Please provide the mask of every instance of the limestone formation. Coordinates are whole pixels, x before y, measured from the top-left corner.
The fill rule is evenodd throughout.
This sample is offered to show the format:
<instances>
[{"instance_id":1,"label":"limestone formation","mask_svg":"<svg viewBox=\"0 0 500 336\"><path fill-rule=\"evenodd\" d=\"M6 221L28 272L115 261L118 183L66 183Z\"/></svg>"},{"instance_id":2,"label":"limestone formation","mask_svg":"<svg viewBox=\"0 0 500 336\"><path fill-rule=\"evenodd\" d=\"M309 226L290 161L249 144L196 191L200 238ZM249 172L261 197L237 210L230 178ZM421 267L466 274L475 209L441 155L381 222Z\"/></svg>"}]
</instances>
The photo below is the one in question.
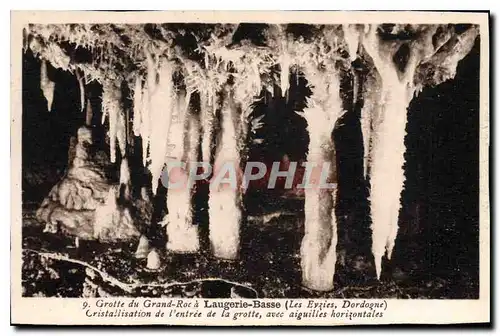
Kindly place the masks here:
<instances>
[{"instance_id":1,"label":"limestone formation","mask_svg":"<svg viewBox=\"0 0 500 336\"><path fill-rule=\"evenodd\" d=\"M52 189L41 205L36 214L39 221L46 224L45 231L54 233L58 231L84 239L97 239L103 241L111 241L128 240L139 236L139 230L135 225L129 208L118 203L119 193L119 186L112 184L106 175L102 166L97 164L91 155L92 139L91 130L86 127L81 127L78 131L77 142L75 146L73 159L64 177Z\"/></svg>"}]
</instances>

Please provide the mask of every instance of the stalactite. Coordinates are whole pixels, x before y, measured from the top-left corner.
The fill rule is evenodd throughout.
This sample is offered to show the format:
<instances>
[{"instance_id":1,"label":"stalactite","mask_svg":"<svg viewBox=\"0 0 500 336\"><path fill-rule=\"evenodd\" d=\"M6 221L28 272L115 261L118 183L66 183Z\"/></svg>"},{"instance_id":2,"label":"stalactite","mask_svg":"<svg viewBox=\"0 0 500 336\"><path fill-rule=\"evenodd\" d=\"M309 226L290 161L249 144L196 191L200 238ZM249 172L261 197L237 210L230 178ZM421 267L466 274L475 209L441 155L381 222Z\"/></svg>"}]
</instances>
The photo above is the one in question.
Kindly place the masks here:
<instances>
[{"instance_id":1,"label":"stalactite","mask_svg":"<svg viewBox=\"0 0 500 336\"><path fill-rule=\"evenodd\" d=\"M142 83L142 78L139 76L137 76L135 82L133 93L133 132L135 136L140 136L141 132L142 114L143 103L142 98L142 90L143 92Z\"/></svg>"},{"instance_id":2,"label":"stalactite","mask_svg":"<svg viewBox=\"0 0 500 336\"><path fill-rule=\"evenodd\" d=\"M45 98L46 98L47 102L47 108L49 112L51 111L52 107L53 99L54 95L55 83L50 80L47 73L47 62L44 60L41 61L40 74L40 85Z\"/></svg>"},{"instance_id":3,"label":"stalactite","mask_svg":"<svg viewBox=\"0 0 500 336\"><path fill-rule=\"evenodd\" d=\"M154 101L155 94L157 87L156 76L157 78L157 69L152 55L147 51L145 51L147 68L146 81L146 86L142 96L143 99L142 108L143 106L140 131L142 140L143 152L143 165L146 166L150 163L151 127L151 116L154 112L153 99Z\"/></svg>"},{"instance_id":4,"label":"stalactite","mask_svg":"<svg viewBox=\"0 0 500 336\"><path fill-rule=\"evenodd\" d=\"M363 106L360 115L360 123L363 141L363 168L364 178L367 179L368 177L370 166L370 160L369 160L371 149L372 130L374 126L373 123L374 120L380 120L377 117L380 113L381 92L378 86L379 84L375 78L369 76L365 79L363 94Z\"/></svg>"},{"instance_id":5,"label":"stalactite","mask_svg":"<svg viewBox=\"0 0 500 336\"><path fill-rule=\"evenodd\" d=\"M108 135L109 133L110 151L110 161L114 164L116 161L116 156L117 136L123 132L118 130L122 128L120 120L121 111L120 104L120 99L121 97L119 89L112 83L106 83L103 87L102 105L103 113L103 120L107 115L109 123L109 128Z\"/></svg>"},{"instance_id":6,"label":"stalactite","mask_svg":"<svg viewBox=\"0 0 500 336\"><path fill-rule=\"evenodd\" d=\"M80 101L81 111L83 112L85 109L85 90L84 75L81 74L79 70L76 70L75 72L77 80L79 85Z\"/></svg>"},{"instance_id":7,"label":"stalactite","mask_svg":"<svg viewBox=\"0 0 500 336\"><path fill-rule=\"evenodd\" d=\"M148 153L150 138L150 121L149 88L146 86L144 89L142 96L142 100L141 107L142 105L141 114L140 134L142 139L142 152L143 166L147 167L148 157Z\"/></svg>"},{"instance_id":8,"label":"stalactite","mask_svg":"<svg viewBox=\"0 0 500 336\"><path fill-rule=\"evenodd\" d=\"M126 124L124 112L121 105L121 92L119 87L117 87L115 83L107 82L103 87L102 101L103 123L107 116L109 123L109 129L108 133L109 139L110 161L115 164L116 160L116 146L120 151L122 161L120 164L120 184L126 185L126 193L129 194L130 184L130 174L128 164L128 160L124 159L127 155L126 128ZM87 120L92 118L91 113L87 113ZM89 101L87 109L91 109Z\"/></svg>"},{"instance_id":9,"label":"stalactite","mask_svg":"<svg viewBox=\"0 0 500 336\"><path fill-rule=\"evenodd\" d=\"M131 146L131 148L134 144L132 137L130 125L130 112L131 112L130 108L126 108L125 111L125 137L127 146Z\"/></svg>"},{"instance_id":10,"label":"stalactite","mask_svg":"<svg viewBox=\"0 0 500 336\"><path fill-rule=\"evenodd\" d=\"M397 233L400 204L400 197L404 182L404 171L403 167L405 147L404 143L408 101L404 98L407 90L399 84L388 90L387 86L383 86L383 95L380 122L374 130L371 160L371 204L373 252L375 257L377 275L380 276L381 270L381 260L386 251L390 259Z\"/></svg>"},{"instance_id":11,"label":"stalactite","mask_svg":"<svg viewBox=\"0 0 500 336\"><path fill-rule=\"evenodd\" d=\"M109 122L110 126L109 127L110 149L110 159L112 163L115 163L116 159L116 144L117 122L117 118L119 111L115 108L111 108L108 112L109 118Z\"/></svg>"},{"instance_id":12,"label":"stalactite","mask_svg":"<svg viewBox=\"0 0 500 336\"><path fill-rule=\"evenodd\" d=\"M356 60L359 43L360 34L355 25L350 25L344 24L343 26L344 38L347 44L348 48L349 55L351 62L355 60Z\"/></svg>"},{"instance_id":13,"label":"stalactite","mask_svg":"<svg viewBox=\"0 0 500 336\"><path fill-rule=\"evenodd\" d=\"M118 147L120 151L121 156L124 157L126 156L127 137L126 126L126 120L125 113L123 110L123 108L119 108L117 115L116 124L116 135Z\"/></svg>"},{"instance_id":14,"label":"stalactite","mask_svg":"<svg viewBox=\"0 0 500 336\"><path fill-rule=\"evenodd\" d=\"M416 66L416 50L412 51L403 74L399 74L392 58L395 51L393 46L385 47L377 37L376 26L372 26L363 38L363 46L372 59L376 69L380 76L380 83L376 86L380 88L380 108L373 123L372 144L370 156L371 191L370 195L372 226L372 250L375 260L377 276L380 277L381 273L383 256L387 253L387 258L391 258L398 230L399 211L401 207L400 198L404 183L404 155L406 148L404 142L406 133L407 109L414 91L413 77Z\"/></svg>"},{"instance_id":15,"label":"stalactite","mask_svg":"<svg viewBox=\"0 0 500 336\"><path fill-rule=\"evenodd\" d=\"M167 152L168 139L172 114L172 109L174 94L174 86L172 78L173 72L172 64L169 61L163 60L160 66L159 72L159 81L153 94L150 98L151 102L150 109L150 126L151 132L149 146L149 153L151 162L149 169L152 175L152 190L156 194L157 185L163 169Z\"/></svg>"},{"instance_id":16,"label":"stalactite","mask_svg":"<svg viewBox=\"0 0 500 336\"><path fill-rule=\"evenodd\" d=\"M112 163L116 163L116 146L119 150L121 159L119 171L119 182L123 189L123 195L125 198L129 198L131 189L130 170L127 157L127 146L126 121L125 114L121 105L121 93L120 88L115 85L115 83L108 82L103 87L102 102L103 118L108 117L109 123L109 137L110 159ZM86 116L91 118L91 113ZM91 109L89 101L88 108Z\"/></svg>"},{"instance_id":17,"label":"stalactite","mask_svg":"<svg viewBox=\"0 0 500 336\"><path fill-rule=\"evenodd\" d=\"M286 49L285 49L282 54L280 58L280 66L281 70L280 77L280 87L282 92L282 96L286 96L289 88L290 66L290 57L286 51Z\"/></svg>"},{"instance_id":18,"label":"stalactite","mask_svg":"<svg viewBox=\"0 0 500 336\"><path fill-rule=\"evenodd\" d=\"M154 59L154 55L149 51L145 51L146 65L147 69L147 73L146 78L150 94L152 94L155 92L157 81L157 65Z\"/></svg>"}]
</instances>

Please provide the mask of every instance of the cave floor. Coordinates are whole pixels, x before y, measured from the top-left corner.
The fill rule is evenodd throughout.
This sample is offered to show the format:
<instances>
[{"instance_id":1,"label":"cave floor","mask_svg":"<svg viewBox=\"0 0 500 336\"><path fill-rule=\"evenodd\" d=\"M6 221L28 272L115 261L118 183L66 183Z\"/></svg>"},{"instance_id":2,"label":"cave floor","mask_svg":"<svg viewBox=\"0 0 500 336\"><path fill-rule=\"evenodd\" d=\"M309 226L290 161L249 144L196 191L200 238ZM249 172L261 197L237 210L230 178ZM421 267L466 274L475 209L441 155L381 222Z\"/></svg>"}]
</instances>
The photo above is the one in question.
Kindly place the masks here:
<instances>
[{"instance_id":1,"label":"cave floor","mask_svg":"<svg viewBox=\"0 0 500 336\"><path fill-rule=\"evenodd\" d=\"M358 256L348 255L341 250L338 258L335 279L336 288L330 292L322 293L309 290L301 286L300 260L299 251L303 228L303 216L282 215L265 223L257 218L248 222L242 233L242 247L239 261L229 261L214 259L208 254L175 254L163 250L161 254L161 268L154 271L146 269L146 260L136 259L134 255L138 242L109 244L92 241L81 241L78 250L71 238L42 232L44 227L35 221L33 207L26 206L23 211L23 257L22 278L23 296L90 297L120 296L127 297L193 297L226 298L234 297L289 298L450 298L456 293L449 282L440 278L420 277L416 280L410 280L405 274L380 280L374 280L371 262Z\"/></svg>"}]
</instances>

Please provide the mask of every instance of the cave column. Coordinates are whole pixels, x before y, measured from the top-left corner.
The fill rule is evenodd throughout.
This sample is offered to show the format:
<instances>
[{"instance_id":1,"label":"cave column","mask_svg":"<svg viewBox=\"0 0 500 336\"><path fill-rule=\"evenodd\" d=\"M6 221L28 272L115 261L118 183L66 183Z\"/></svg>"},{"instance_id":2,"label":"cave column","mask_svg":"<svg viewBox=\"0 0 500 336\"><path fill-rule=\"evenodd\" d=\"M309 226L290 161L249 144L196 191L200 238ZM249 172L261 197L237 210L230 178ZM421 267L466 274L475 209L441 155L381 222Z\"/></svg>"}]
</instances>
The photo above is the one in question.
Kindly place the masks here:
<instances>
[{"instance_id":1,"label":"cave column","mask_svg":"<svg viewBox=\"0 0 500 336\"><path fill-rule=\"evenodd\" d=\"M301 187L305 188L305 234L302 240L300 252L301 256L302 284L308 288L319 291L328 291L333 289L333 283L336 260L337 234L337 225L335 213L337 186L335 151L332 135L335 123L342 113L342 102L339 94L340 86L338 79L335 75L324 77L315 74L306 76L312 80L314 86L312 99L308 103L308 108L303 112L308 124L307 129L309 133L310 140L308 148L307 164L313 167L309 175L307 170L311 168L306 167L306 178L310 176L309 182L303 181Z\"/></svg>"},{"instance_id":2,"label":"cave column","mask_svg":"<svg viewBox=\"0 0 500 336\"><path fill-rule=\"evenodd\" d=\"M215 156L213 168L213 177L210 184L210 188L208 205L209 219L209 238L213 255L218 258L233 260L238 258L240 239L240 228L242 217L242 195L239 187L241 155L239 149L239 141L240 137L238 117L239 109L234 100L232 88L226 87L223 92L221 106L221 126L218 141L216 141Z\"/></svg>"},{"instance_id":3,"label":"cave column","mask_svg":"<svg viewBox=\"0 0 500 336\"><path fill-rule=\"evenodd\" d=\"M336 188L321 188L317 183L317 179L312 187L305 189L305 234L302 241L301 248L301 261L303 285L311 289L321 291L328 291L333 289L333 279L335 271L337 236L337 227L335 214L336 196ZM321 133L311 129L309 132L311 139L315 137L322 139L317 146L308 146L309 154L306 160L310 163L318 163L317 167L321 168L321 173L316 175L326 174L328 184L335 178L335 165L333 144L330 138L331 134Z\"/></svg>"},{"instance_id":4,"label":"cave column","mask_svg":"<svg viewBox=\"0 0 500 336\"><path fill-rule=\"evenodd\" d=\"M193 224L193 210L192 197L193 189L189 180L189 173L192 167L192 163L197 161L199 141L199 121L198 117L190 107L189 102L189 97L184 94L178 94L172 114L169 136L168 155L166 166L168 170L168 174L162 174L162 182L167 188L167 200L166 200L168 212L164 219L164 223L166 226L167 239L166 248L171 251L178 253L193 253L199 251L199 236L198 227Z\"/></svg>"}]
</instances>

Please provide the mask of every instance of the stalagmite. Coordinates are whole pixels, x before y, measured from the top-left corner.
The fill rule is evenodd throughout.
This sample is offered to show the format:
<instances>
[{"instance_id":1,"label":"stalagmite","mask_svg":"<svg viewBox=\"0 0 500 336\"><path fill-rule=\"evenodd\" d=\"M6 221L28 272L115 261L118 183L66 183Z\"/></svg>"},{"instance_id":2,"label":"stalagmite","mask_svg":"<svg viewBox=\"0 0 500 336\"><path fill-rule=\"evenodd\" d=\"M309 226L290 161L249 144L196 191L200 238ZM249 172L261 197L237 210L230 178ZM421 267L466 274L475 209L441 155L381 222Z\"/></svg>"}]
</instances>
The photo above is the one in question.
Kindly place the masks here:
<instances>
[{"instance_id":1,"label":"stalagmite","mask_svg":"<svg viewBox=\"0 0 500 336\"><path fill-rule=\"evenodd\" d=\"M85 123L87 126L91 126L92 125L93 113L92 105L90 99L87 99L86 104L86 108Z\"/></svg>"},{"instance_id":2,"label":"stalagmite","mask_svg":"<svg viewBox=\"0 0 500 336\"><path fill-rule=\"evenodd\" d=\"M301 245L301 257L302 279L303 285L313 290L328 291L333 289L333 282L335 271L337 239L337 228L335 211L336 205L336 196L337 188L320 188L317 181L309 188L305 188L305 233ZM336 169L335 150L332 137L332 132L336 122L343 113L340 95L340 84L333 68L329 76L320 76L315 70L309 71L305 74L312 84L313 95L308 101L308 106L302 114L306 118L310 141L308 148L307 161L321 168L325 162L329 164L328 183L336 183Z\"/></svg>"},{"instance_id":3,"label":"stalagmite","mask_svg":"<svg viewBox=\"0 0 500 336\"><path fill-rule=\"evenodd\" d=\"M156 249L152 249L149 253L147 257L147 264L146 266L148 269L155 270L159 269L161 266L161 261L160 256L157 250Z\"/></svg>"},{"instance_id":4,"label":"stalagmite","mask_svg":"<svg viewBox=\"0 0 500 336\"><path fill-rule=\"evenodd\" d=\"M139 259L146 258L148 255L148 251L149 253L150 246L148 238L144 235L141 235L136 252L135 253L135 257Z\"/></svg>"},{"instance_id":5,"label":"stalagmite","mask_svg":"<svg viewBox=\"0 0 500 336\"><path fill-rule=\"evenodd\" d=\"M40 77L40 83L43 94L47 101L47 108L49 112L51 111L52 107L53 99L54 95L55 83L51 81L48 77L47 70L47 65L45 60L41 60Z\"/></svg>"},{"instance_id":6,"label":"stalagmite","mask_svg":"<svg viewBox=\"0 0 500 336\"><path fill-rule=\"evenodd\" d=\"M169 174L163 174L162 181L164 185L181 183L181 187L172 187L168 189L167 196L167 205L168 213L162 222L166 223L167 242L166 246L168 250L180 253L192 253L199 250L199 241L198 228L193 221L192 194L193 190L188 184L188 174L191 168L190 163L197 161L199 141L199 123L197 116L193 115L189 109L189 96L181 91L175 101L169 135L169 149L167 161L167 167L169 170ZM177 164L181 162L185 164L185 169L174 168L170 171L171 163Z\"/></svg>"},{"instance_id":7,"label":"stalagmite","mask_svg":"<svg viewBox=\"0 0 500 336\"><path fill-rule=\"evenodd\" d=\"M129 199L131 191L130 169L129 168L128 159L125 157L123 157L120 164L120 177L119 175L120 180L119 181L121 186L123 186L123 196L127 199Z\"/></svg>"},{"instance_id":8,"label":"stalagmite","mask_svg":"<svg viewBox=\"0 0 500 336\"><path fill-rule=\"evenodd\" d=\"M238 257L240 238L241 208L241 195L239 190L228 184L220 183L212 183L209 196L209 238L214 256L224 259L235 259ZM240 156L238 150L238 138L236 120L236 107L232 100L232 92L230 88L225 88L221 112L221 137L218 144L214 166L214 175L217 175L220 169L226 164L231 165L235 168L238 168L240 163Z\"/></svg>"},{"instance_id":9,"label":"stalagmite","mask_svg":"<svg viewBox=\"0 0 500 336\"><path fill-rule=\"evenodd\" d=\"M136 226L130 211L128 207L124 207L117 202L119 195L119 188L116 186L112 186L109 190L108 194L104 202L97 207L95 211L94 236L101 241L108 241L129 240L132 238L139 237L140 234Z\"/></svg>"}]
</instances>

